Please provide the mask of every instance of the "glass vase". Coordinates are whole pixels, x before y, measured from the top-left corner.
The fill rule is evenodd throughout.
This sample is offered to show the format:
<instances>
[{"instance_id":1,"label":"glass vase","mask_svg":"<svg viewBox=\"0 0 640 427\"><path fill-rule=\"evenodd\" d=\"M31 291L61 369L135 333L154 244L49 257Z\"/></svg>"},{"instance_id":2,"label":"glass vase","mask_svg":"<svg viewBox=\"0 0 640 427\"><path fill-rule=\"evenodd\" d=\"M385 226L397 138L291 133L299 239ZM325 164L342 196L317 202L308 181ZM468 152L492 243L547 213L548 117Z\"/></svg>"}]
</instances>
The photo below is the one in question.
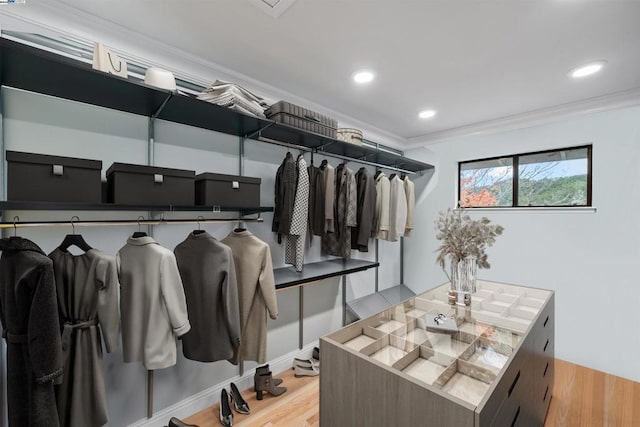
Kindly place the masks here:
<instances>
[{"instance_id":1,"label":"glass vase","mask_svg":"<svg viewBox=\"0 0 640 427\"><path fill-rule=\"evenodd\" d=\"M460 260L451 262L451 279L450 290L458 293L458 295L469 295L476 292L476 284L477 262L476 258L472 256Z\"/></svg>"}]
</instances>

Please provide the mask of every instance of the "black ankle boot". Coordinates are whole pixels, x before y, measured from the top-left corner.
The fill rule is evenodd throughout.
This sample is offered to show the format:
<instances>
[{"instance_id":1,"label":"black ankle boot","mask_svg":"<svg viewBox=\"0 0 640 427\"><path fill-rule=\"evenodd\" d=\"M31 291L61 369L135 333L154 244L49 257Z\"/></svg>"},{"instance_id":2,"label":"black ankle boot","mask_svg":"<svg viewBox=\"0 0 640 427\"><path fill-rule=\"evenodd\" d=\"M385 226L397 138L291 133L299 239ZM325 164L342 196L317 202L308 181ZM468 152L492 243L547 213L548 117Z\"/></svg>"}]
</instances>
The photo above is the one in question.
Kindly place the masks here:
<instances>
[{"instance_id":1,"label":"black ankle boot","mask_svg":"<svg viewBox=\"0 0 640 427\"><path fill-rule=\"evenodd\" d=\"M268 364L263 366L258 366L254 375L254 391L257 391L256 385L259 375L263 375L268 374L270 373L269 366ZM275 386L276 386L280 385L283 381L282 379L276 378L272 378L272 380Z\"/></svg>"},{"instance_id":2,"label":"black ankle boot","mask_svg":"<svg viewBox=\"0 0 640 427\"><path fill-rule=\"evenodd\" d=\"M263 400L263 392L267 392L274 396L278 396L282 394L287 391L286 387L280 387L276 386L273 380L271 372L267 374L263 374L258 376L257 380L256 387L257 400Z\"/></svg>"}]
</instances>

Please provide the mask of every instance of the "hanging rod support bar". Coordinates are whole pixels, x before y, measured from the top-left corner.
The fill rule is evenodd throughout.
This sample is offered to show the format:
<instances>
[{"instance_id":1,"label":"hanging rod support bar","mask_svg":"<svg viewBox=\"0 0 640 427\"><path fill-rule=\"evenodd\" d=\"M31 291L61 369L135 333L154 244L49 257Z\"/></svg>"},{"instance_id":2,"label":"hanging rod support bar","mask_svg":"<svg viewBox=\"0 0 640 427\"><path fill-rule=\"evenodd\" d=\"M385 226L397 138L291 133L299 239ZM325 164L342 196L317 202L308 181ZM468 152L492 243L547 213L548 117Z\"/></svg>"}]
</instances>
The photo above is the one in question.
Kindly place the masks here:
<instances>
[{"instance_id":1,"label":"hanging rod support bar","mask_svg":"<svg viewBox=\"0 0 640 427\"><path fill-rule=\"evenodd\" d=\"M152 122L160 115L163 110L170 99L171 99L173 95L174 94L170 93L156 111L152 114L150 118Z\"/></svg>"},{"instance_id":2,"label":"hanging rod support bar","mask_svg":"<svg viewBox=\"0 0 640 427\"><path fill-rule=\"evenodd\" d=\"M243 137L244 140L251 139L257 136L261 139L261 133L268 128L274 125L275 123L276 122L271 122L257 130L244 136Z\"/></svg>"}]
</instances>

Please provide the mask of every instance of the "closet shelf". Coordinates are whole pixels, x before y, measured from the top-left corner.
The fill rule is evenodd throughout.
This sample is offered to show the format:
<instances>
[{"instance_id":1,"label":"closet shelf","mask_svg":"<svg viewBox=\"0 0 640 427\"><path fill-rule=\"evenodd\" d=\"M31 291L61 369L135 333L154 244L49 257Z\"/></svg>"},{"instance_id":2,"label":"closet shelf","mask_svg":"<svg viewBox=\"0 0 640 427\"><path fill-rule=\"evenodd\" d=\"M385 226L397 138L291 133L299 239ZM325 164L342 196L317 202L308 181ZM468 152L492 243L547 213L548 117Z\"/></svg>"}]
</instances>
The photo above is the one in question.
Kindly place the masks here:
<instances>
[{"instance_id":1,"label":"closet shelf","mask_svg":"<svg viewBox=\"0 0 640 427\"><path fill-rule=\"evenodd\" d=\"M277 290L304 285L330 278L367 270L371 268L377 268L380 264L376 262L354 259L333 259L330 260L305 264L303 272L296 272L294 267L284 267L274 269L274 275Z\"/></svg>"},{"instance_id":2,"label":"closet shelf","mask_svg":"<svg viewBox=\"0 0 640 427\"><path fill-rule=\"evenodd\" d=\"M93 70L90 64L0 37L0 57L2 68L1 85L121 111L233 135L240 137L264 138L282 142L328 153L402 169L411 172L418 172L433 169L431 165L380 149L355 145L262 118L244 114L188 96L149 86L133 78L126 79Z\"/></svg>"},{"instance_id":3,"label":"closet shelf","mask_svg":"<svg viewBox=\"0 0 640 427\"><path fill-rule=\"evenodd\" d=\"M213 213L222 212L238 212L243 215L247 215L265 212L272 212L274 207L251 207L247 208L229 207L199 206L152 205L123 205L104 203L97 204L50 202L9 201L8 201L0 201L0 211L15 210L54 211L139 211L166 212L209 212Z\"/></svg>"}]
</instances>

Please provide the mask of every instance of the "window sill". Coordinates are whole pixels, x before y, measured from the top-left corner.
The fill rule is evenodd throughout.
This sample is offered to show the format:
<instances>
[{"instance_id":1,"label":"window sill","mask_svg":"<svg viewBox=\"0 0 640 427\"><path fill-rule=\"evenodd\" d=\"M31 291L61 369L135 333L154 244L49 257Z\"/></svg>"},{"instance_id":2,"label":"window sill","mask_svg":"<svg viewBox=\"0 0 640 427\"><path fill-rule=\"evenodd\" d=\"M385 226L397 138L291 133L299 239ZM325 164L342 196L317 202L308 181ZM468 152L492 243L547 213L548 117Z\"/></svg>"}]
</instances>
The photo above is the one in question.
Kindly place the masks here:
<instances>
[{"instance_id":1,"label":"window sill","mask_svg":"<svg viewBox=\"0 0 640 427\"><path fill-rule=\"evenodd\" d=\"M582 214L597 213L597 208L592 206L590 207L584 207L579 207L507 207L485 208L476 208L454 209L457 210L462 210L468 213L485 213L489 212L494 213L572 213L578 213Z\"/></svg>"}]
</instances>

